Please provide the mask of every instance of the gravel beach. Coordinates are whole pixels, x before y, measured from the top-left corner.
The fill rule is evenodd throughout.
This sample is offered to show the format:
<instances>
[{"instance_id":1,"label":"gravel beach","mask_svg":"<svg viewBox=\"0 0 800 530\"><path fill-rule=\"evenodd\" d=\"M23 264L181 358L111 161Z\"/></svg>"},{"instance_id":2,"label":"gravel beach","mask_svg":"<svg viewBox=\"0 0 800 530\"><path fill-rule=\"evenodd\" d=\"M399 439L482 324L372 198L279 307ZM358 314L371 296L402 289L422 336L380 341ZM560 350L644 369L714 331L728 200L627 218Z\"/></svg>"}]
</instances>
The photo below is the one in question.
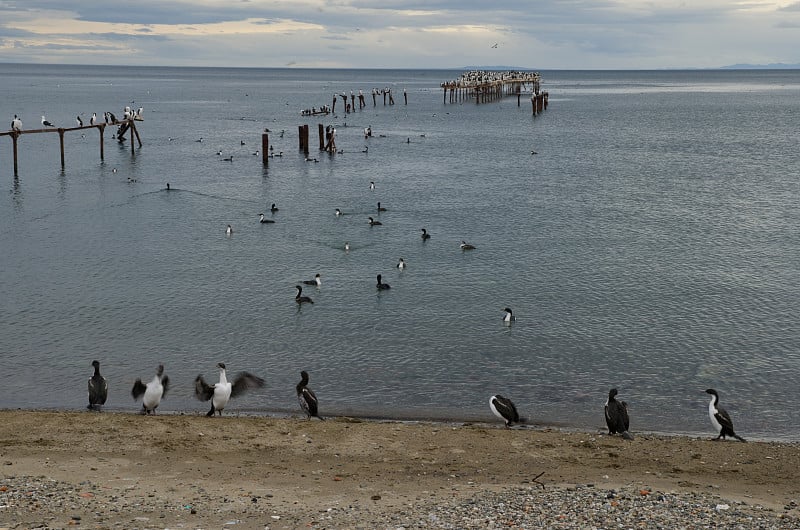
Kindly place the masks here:
<instances>
[{"instance_id":1,"label":"gravel beach","mask_svg":"<svg viewBox=\"0 0 800 530\"><path fill-rule=\"evenodd\" d=\"M324 422L293 418L235 417L212 418L184 415L146 417L123 413L0 411L3 432L0 436L0 528L327 528L800 528L800 445L768 442L713 442L706 439L639 434L633 442L603 434L532 428L507 429L491 424L454 424L363 421L351 418L332 418Z\"/></svg>"}]
</instances>

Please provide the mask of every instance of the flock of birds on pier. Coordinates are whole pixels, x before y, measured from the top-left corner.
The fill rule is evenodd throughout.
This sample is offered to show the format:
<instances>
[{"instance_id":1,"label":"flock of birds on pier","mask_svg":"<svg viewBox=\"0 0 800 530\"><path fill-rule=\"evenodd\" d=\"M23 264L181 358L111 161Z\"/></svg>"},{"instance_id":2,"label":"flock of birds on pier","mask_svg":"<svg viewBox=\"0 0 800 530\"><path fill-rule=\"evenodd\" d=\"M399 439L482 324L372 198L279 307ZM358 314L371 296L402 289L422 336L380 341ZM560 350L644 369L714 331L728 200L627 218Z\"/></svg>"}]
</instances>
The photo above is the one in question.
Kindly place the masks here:
<instances>
[{"instance_id":1,"label":"flock of birds on pier","mask_svg":"<svg viewBox=\"0 0 800 530\"><path fill-rule=\"evenodd\" d=\"M196 376L194 390L196 398L201 401L210 401L211 405L206 417L220 416L232 398L239 396L250 390L261 388L265 385L265 380L246 371L241 372L230 382L227 377L226 365L221 362L216 365L219 370L219 381L210 385L201 374ZM170 379L165 373L163 364L159 364L155 376L145 384L139 377L135 380L131 393L134 400L142 399L141 415L153 415L170 388ZM635 439L629 432L630 422L627 403L616 399L619 390L612 387L604 406L604 418L610 435L618 435L627 440ZM709 388L705 392L712 396L707 409L713 427L718 434L713 441L731 437L742 442L747 441L734 432L733 423L727 411L719 406L719 396L717 391ZM96 359L92 363L94 372L88 381L88 409L99 412L105 404L108 396L108 381L100 372L100 363ZM319 403L315 394L309 387L309 374L304 370L300 372L301 378L295 388L299 406L308 419L314 417L324 420L319 414ZM526 422L525 418L521 417L511 399L498 394L490 397L489 406L492 413L504 422L506 428ZM299 297L303 288L297 286Z\"/></svg>"},{"instance_id":2,"label":"flock of birds on pier","mask_svg":"<svg viewBox=\"0 0 800 530\"><path fill-rule=\"evenodd\" d=\"M143 121L144 108L140 107L134 110L130 106L126 106L123 111L123 116L122 121L131 120ZM103 117L105 125L115 125L121 123L113 112L108 111L103 113ZM11 122L10 130L16 132L23 132L23 127L22 119L16 113ZM41 124L43 128L55 128L56 126L43 115L41 117ZM93 112L89 120L89 126L95 126L101 124L98 120L97 113ZM85 125L81 115L76 115L77 127L84 127Z\"/></svg>"}]
</instances>

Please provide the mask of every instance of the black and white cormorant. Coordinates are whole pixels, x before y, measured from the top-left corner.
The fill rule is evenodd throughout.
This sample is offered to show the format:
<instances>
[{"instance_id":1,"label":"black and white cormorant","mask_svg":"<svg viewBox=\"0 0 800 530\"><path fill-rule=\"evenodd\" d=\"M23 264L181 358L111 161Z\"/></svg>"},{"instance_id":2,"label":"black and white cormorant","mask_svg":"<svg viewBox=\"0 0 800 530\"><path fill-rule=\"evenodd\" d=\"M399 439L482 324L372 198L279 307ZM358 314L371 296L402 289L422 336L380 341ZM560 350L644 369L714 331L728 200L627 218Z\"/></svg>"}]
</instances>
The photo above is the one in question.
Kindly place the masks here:
<instances>
[{"instance_id":1,"label":"black and white cormorant","mask_svg":"<svg viewBox=\"0 0 800 530\"><path fill-rule=\"evenodd\" d=\"M515 316L513 315L513 311L509 308L507 306L504 310L505 314L503 318L503 322L509 323L515 321Z\"/></svg>"},{"instance_id":2,"label":"black and white cormorant","mask_svg":"<svg viewBox=\"0 0 800 530\"><path fill-rule=\"evenodd\" d=\"M370 190L374 191L375 187L375 185L374 181L370 181Z\"/></svg>"},{"instance_id":3,"label":"black and white cormorant","mask_svg":"<svg viewBox=\"0 0 800 530\"><path fill-rule=\"evenodd\" d=\"M519 415L515 406L511 400L500 395L495 395L490 397L490 408L494 415L503 420L507 428L520 421Z\"/></svg>"},{"instance_id":4,"label":"black and white cormorant","mask_svg":"<svg viewBox=\"0 0 800 530\"><path fill-rule=\"evenodd\" d=\"M275 206L277 205L274 203L273 202L270 208L271 213L274 213L279 211L279 208Z\"/></svg>"},{"instance_id":5,"label":"black and white cormorant","mask_svg":"<svg viewBox=\"0 0 800 530\"><path fill-rule=\"evenodd\" d=\"M295 300L297 304L309 303L313 304L313 300L310 297L302 295L302 288L300 285L296 285L297 293L295 297Z\"/></svg>"},{"instance_id":6,"label":"black and white cormorant","mask_svg":"<svg viewBox=\"0 0 800 530\"><path fill-rule=\"evenodd\" d=\"M223 411L230 399L242 394L246 391L255 388L260 388L264 386L264 380L261 378L247 372L242 372L238 374L232 383L227 380L225 363L217 363L219 370L219 383L208 385L200 374L195 378L195 394L198 399L202 401L206 401L211 400L211 409L206 415L210 417L216 412L221 416Z\"/></svg>"},{"instance_id":7,"label":"black and white cormorant","mask_svg":"<svg viewBox=\"0 0 800 530\"><path fill-rule=\"evenodd\" d=\"M162 398L166 395L169 388L169 379L164 373L164 368L163 364L159 364L156 374L152 380L146 384L142 383L141 379L137 378L132 389L132 395L135 401L142 397L142 414L155 414L155 410L159 405Z\"/></svg>"},{"instance_id":8,"label":"black and white cormorant","mask_svg":"<svg viewBox=\"0 0 800 530\"><path fill-rule=\"evenodd\" d=\"M388 210L384 207L382 207L380 202L378 202L377 205L377 211L380 212L384 212Z\"/></svg>"},{"instance_id":9,"label":"black and white cormorant","mask_svg":"<svg viewBox=\"0 0 800 530\"><path fill-rule=\"evenodd\" d=\"M22 130L22 122L20 118L15 114L13 119L11 123L11 129L18 132Z\"/></svg>"},{"instance_id":10,"label":"black and white cormorant","mask_svg":"<svg viewBox=\"0 0 800 530\"><path fill-rule=\"evenodd\" d=\"M97 120L97 116L96 113L93 113L90 119L90 125L94 126L95 125Z\"/></svg>"},{"instance_id":11,"label":"black and white cormorant","mask_svg":"<svg viewBox=\"0 0 800 530\"><path fill-rule=\"evenodd\" d=\"M718 406L719 398L717 391L713 389L707 389L706 392L712 396L708 407L708 411L711 422L715 429L719 433L715 440L725 439L726 436L731 436L742 442L746 442L746 440L734 433L732 420L726 410Z\"/></svg>"},{"instance_id":12,"label":"black and white cormorant","mask_svg":"<svg viewBox=\"0 0 800 530\"><path fill-rule=\"evenodd\" d=\"M88 396L89 402L87 408L91 410L100 410L106 401L108 392L108 384L106 379L100 374L99 361L95 360L91 363L94 368L94 375L88 379Z\"/></svg>"},{"instance_id":13,"label":"black and white cormorant","mask_svg":"<svg viewBox=\"0 0 800 530\"><path fill-rule=\"evenodd\" d=\"M403 258L401 257L399 260L398 264L396 265L398 269L403 270L406 268L406 264Z\"/></svg>"},{"instance_id":14,"label":"black and white cormorant","mask_svg":"<svg viewBox=\"0 0 800 530\"><path fill-rule=\"evenodd\" d=\"M472 250L476 248L474 245L466 243L463 239L460 245L461 250Z\"/></svg>"},{"instance_id":15,"label":"black and white cormorant","mask_svg":"<svg viewBox=\"0 0 800 530\"><path fill-rule=\"evenodd\" d=\"M76 120L78 124L79 127L83 127L83 121L79 114L77 117L76 115Z\"/></svg>"},{"instance_id":16,"label":"black and white cormorant","mask_svg":"<svg viewBox=\"0 0 800 530\"><path fill-rule=\"evenodd\" d=\"M314 280L303 280L302 283L306 285L312 285L317 287L321 287L321 276L318 272L313 279Z\"/></svg>"},{"instance_id":17,"label":"black and white cormorant","mask_svg":"<svg viewBox=\"0 0 800 530\"><path fill-rule=\"evenodd\" d=\"M633 436L629 432L629 417L627 409L627 403L624 401L617 401L615 397L618 393L617 388L612 388L609 392L607 400L604 407L604 414L607 426L609 430L609 434L619 434L624 438L628 440L633 440Z\"/></svg>"},{"instance_id":18,"label":"black and white cormorant","mask_svg":"<svg viewBox=\"0 0 800 530\"><path fill-rule=\"evenodd\" d=\"M275 221L270 219L267 219L263 213L260 214L260 223L264 224L275 223Z\"/></svg>"},{"instance_id":19,"label":"black and white cormorant","mask_svg":"<svg viewBox=\"0 0 800 530\"><path fill-rule=\"evenodd\" d=\"M431 238L431 235L427 232L426 228L422 228L420 229L422 232L421 237L423 240L427 240Z\"/></svg>"},{"instance_id":20,"label":"black and white cormorant","mask_svg":"<svg viewBox=\"0 0 800 530\"><path fill-rule=\"evenodd\" d=\"M321 420L325 419L318 415L318 401L316 396L312 390L308 387L309 377L307 371L301 371L301 381L296 386L296 390L298 401L307 418L316 417Z\"/></svg>"},{"instance_id":21,"label":"black and white cormorant","mask_svg":"<svg viewBox=\"0 0 800 530\"><path fill-rule=\"evenodd\" d=\"M226 235L231 236L233 232L232 226L229 224L226 229Z\"/></svg>"},{"instance_id":22,"label":"black and white cormorant","mask_svg":"<svg viewBox=\"0 0 800 530\"><path fill-rule=\"evenodd\" d=\"M376 221L372 218L374 217L368 217L368 224L371 226L381 225L383 224L379 221Z\"/></svg>"},{"instance_id":23,"label":"black and white cormorant","mask_svg":"<svg viewBox=\"0 0 800 530\"><path fill-rule=\"evenodd\" d=\"M386 290L390 289L390 285L387 283L382 282L382 276L383 275L379 274L377 275L377 279L376 288L379 290Z\"/></svg>"}]
</instances>

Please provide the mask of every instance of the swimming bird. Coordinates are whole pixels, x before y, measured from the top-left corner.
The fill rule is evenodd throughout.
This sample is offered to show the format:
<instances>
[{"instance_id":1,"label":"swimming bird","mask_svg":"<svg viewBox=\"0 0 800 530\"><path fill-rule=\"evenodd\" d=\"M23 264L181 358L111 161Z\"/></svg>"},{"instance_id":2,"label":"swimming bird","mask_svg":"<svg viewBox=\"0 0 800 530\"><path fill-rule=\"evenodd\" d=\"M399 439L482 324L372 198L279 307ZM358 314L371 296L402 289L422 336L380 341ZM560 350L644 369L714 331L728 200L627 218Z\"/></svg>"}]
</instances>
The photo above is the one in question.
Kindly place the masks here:
<instances>
[{"instance_id":1,"label":"swimming bird","mask_svg":"<svg viewBox=\"0 0 800 530\"><path fill-rule=\"evenodd\" d=\"M386 290L390 289L390 285L387 283L383 283L382 280L382 275L378 273L377 277L377 281L376 286L378 290Z\"/></svg>"},{"instance_id":2,"label":"swimming bird","mask_svg":"<svg viewBox=\"0 0 800 530\"><path fill-rule=\"evenodd\" d=\"M231 155L230 157L224 158L223 157L222 161L232 162L233 160L233 156Z\"/></svg>"},{"instance_id":3,"label":"swimming bird","mask_svg":"<svg viewBox=\"0 0 800 530\"><path fill-rule=\"evenodd\" d=\"M229 224L228 223L226 230L226 234L227 236L231 236L233 232L232 226Z\"/></svg>"},{"instance_id":4,"label":"swimming bird","mask_svg":"<svg viewBox=\"0 0 800 530\"><path fill-rule=\"evenodd\" d=\"M734 433L732 420L726 410L718 406L719 397L717 391L713 389L707 389L706 393L711 394L712 397L709 403L708 411L711 422L715 429L720 434L713 440L725 439L726 436L731 436L742 442L747 441Z\"/></svg>"},{"instance_id":5,"label":"swimming bird","mask_svg":"<svg viewBox=\"0 0 800 530\"><path fill-rule=\"evenodd\" d=\"M92 125L92 126L96 124L97 117L96 113L93 113L90 119L90 125Z\"/></svg>"},{"instance_id":6,"label":"swimming bird","mask_svg":"<svg viewBox=\"0 0 800 530\"><path fill-rule=\"evenodd\" d=\"M22 123L20 118L15 114L13 119L11 123L11 129L15 131L21 131L22 129Z\"/></svg>"},{"instance_id":7,"label":"swimming bird","mask_svg":"<svg viewBox=\"0 0 800 530\"><path fill-rule=\"evenodd\" d=\"M54 125L50 122L48 121L44 115L42 115L41 122L43 126L48 127L54 127Z\"/></svg>"},{"instance_id":8,"label":"swimming bird","mask_svg":"<svg viewBox=\"0 0 800 530\"><path fill-rule=\"evenodd\" d=\"M494 415L503 420L507 429L515 423L520 422L520 418L515 406L511 400L500 395L493 395L489 399L490 408Z\"/></svg>"},{"instance_id":9,"label":"swimming bird","mask_svg":"<svg viewBox=\"0 0 800 530\"><path fill-rule=\"evenodd\" d=\"M317 287L321 287L321 276L318 272L313 280L306 280L302 281L303 284L308 285L312 285Z\"/></svg>"},{"instance_id":10,"label":"swimming bird","mask_svg":"<svg viewBox=\"0 0 800 530\"><path fill-rule=\"evenodd\" d=\"M335 214L336 216L340 216L343 215L343 214L339 208L336 208L335 210Z\"/></svg>"},{"instance_id":11,"label":"swimming bird","mask_svg":"<svg viewBox=\"0 0 800 530\"><path fill-rule=\"evenodd\" d=\"M344 249L347 252L351 251L350 250L350 246L349 242L345 242Z\"/></svg>"},{"instance_id":12,"label":"swimming bird","mask_svg":"<svg viewBox=\"0 0 800 530\"><path fill-rule=\"evenodd\" d=\"M375 185L374 181L370 181L370 190L374 191L375 187Z\"/></svg>"},{"instance_id":13,"label":"swimming bird","mask_svg":"<svg viewBox=\"0 0 800 530\"><path fill-rule=\"evenodd\" d=\"M403 258L401 257L399 260L398 264L396 265L398 269L403 270L405 269L406 265L406 264Z\"/></svg>"},{"instance_id":14,"label":"swimming bird","mask_svg":"<svg viewBox=\"0 0 800 530\"><path fill-rule=\"evenodd\" d=\"M509 308L507 306L504 310L505 314L503 318L503 322L509 323L513 321L515 321L515 316L513 315L513 311Z\"/></svg>"},{"instance_id":15,"label":"swimming bird","mask_svg":"<svg viewBox=\"0 0 800 530\"><path fill-rule=\"evenodd\" d=\"M94 368L94 375L88 379L88 395L89 403L87 408L91 410L100 410L101 406L105 404L108 392L108 384L106 379L100 374L99 361L95 360L91 363Z\"/></svg>"},{"instance_id":16,"label":"swimming bird","mask_svg":"<svg viewBox=\"0 0 800 530\"><path fill-rule=\"evenodd\" d=\"M265 383L263 379L247 372L242 372L238 374L232 383L227 380L225 363L217 363L219 370L219 382L211 385L207 384L201 375L198 375L195 380L195 394L197 398L202 401L206 401L211 400L211 410L205 415L211 417L216 412L221 416L223 411L230 399L239 395L250 389L263 387Z\"/></svg>"},{"instance_id":17,"label":"swimming bird","mask_svg":"<svg viewBox=\"0 0 800 530\"><path fill-rule=\"evenodd\" d=\"M143 403L142 414L155 414L155 410L159 405L161 400L167 393L169 386L169 378L164 373L164 368L163 364L159 364L156 374L152 380L146 384L142 383L141 379L137 378L132 389L132 395L135 401L143 396Z\"/></svg>"},{"instance_id":18,"label":"swimming bird","mask_svg":"<svg viewBox=\"0 0 800 530\"><path fill-rule=\"evenodd\" d=\"M222 154L222 150L221 149L216 152L217 156L221 156Z\"/></svg>"},{"instance_id":19,"label":"swimming bird","mask_svg":"<svg viewBox=\"0 0 800 530\"><path fill-rule=\"evenodd\" d=\"M618 401L614 398L618 393L617 388L612 388L609 392L607 400L604 407L604 413L607 426L609 430L609 434L620 434L624 439L633 440L633 436L628 432L629 428L629 417L627 409L627 403L624 401Z\"/></svg>"},{"instance_id":20,"label":"swimming bird","mask_svg":"<svg viewBox=\"0 0 800 530\"><path fill-rule=\"evenodd\" d=\"M306 413L308 420L312 417L317 417L321 420L325 419L318 415L318 401L313 391L308 387L309 377L307 371L301 371L301 381L296 386L296 390L299 403L302 409Z\"/></svg>"},{"instance_id":21,"label":"swimming bird","mask_svg":"<svg viewBox=\"0 0 800 530\"><path fill-rule=\"evenodd\" d=\"M383 224L379 221L375 221L372 217L368 217L368 223L370 226L381 225Z\"/></svg>"},{"instance_id":22,"label":"swimming bird","mask_svg":"<svg viewBox=\"0 0 800 530\"><path fill-rule=\"evenodd\" d=\"M83 123L82 119L79 114L77 117L76 115L76 120L78 124L79 127L83 127Z\"/></svg>"},{"instance_id":23,"label":"swimming bird","mask_svg":"<svg viewBox=\"0 0 800 530\"><path fill-rule=\"evenodd\" d=\"M270 206L270 210L273 214L274 213L280 210L277 208L275 203L272 203L271 208Z\"/></svg>"},{"instance_id":24,"label":"swimming bird","mask_svg":"<svg viewBox=\"0 0 800 530\"><path fill-rule=\"evenodd\" d=\"M309 303L313 304L313 300L310 297L306 296L302 296L302 288L300 285L296 285L297 293L295 297L295 300L297 304Z\"/></svg>"},{"instance_id":25,"label":"swimming bird","mask_svg":"<svg viewBox=\"0 0 800 530\"><path fill-rule=\"evenodd\" d=\"M275 221L270 219L265 218L265 216L262 212L260 215L260 223L266 224L269 223L275 223Z\"/></svg>"},{"instance_id":26,"label":"swimming bird","mask_svg":"<svg viewBox=\"0 0 800 530\"><path fill-rule=\"evenodd\" d=\"M377 204L377 211L379 212L383 212L387 211L385 207L381 207L381 203L379 201Z\"/></svg>"},{"instance_id":27,"label":"swimming bird","mask_svg":"<svg viewBox=\"0 0 800 530\"><path fill-rule=\"evenodd\" d=\"M170 183L166 183L166 191L172 191L172 188L170 187Z\"/></svg>"},{"instance_id":28,"label":"swimming bird","mask_svg":"<svg viewBox=\"0 0 800 530\"><path fill-rule=\"evenodd\" d=\"M426 228L422 228L420 229L422 232L421 237L423 240L427 240L431 238L430 234L427 232Z\"/></svg>"},{"instance_id":29,"label":"swimming bird","mask_svg":"<svg viewBox=\"0 0 800 530\"><path fill-rule=\"evenodd\" d=\"M470 244L469 244L462 240L460 247L463 250L472 250L476 248L476 247Z\"/></svg>"},{"instance_id":30,"label":"swimming bird","mask_svg":"<svg viewBox=\"0 0 800 530\"><path fill-rule=\"evenodd\" d=\"M365 146L364 150L362 150L362 153L368 153L369 146Z\"/></svg>"}]
</instances>

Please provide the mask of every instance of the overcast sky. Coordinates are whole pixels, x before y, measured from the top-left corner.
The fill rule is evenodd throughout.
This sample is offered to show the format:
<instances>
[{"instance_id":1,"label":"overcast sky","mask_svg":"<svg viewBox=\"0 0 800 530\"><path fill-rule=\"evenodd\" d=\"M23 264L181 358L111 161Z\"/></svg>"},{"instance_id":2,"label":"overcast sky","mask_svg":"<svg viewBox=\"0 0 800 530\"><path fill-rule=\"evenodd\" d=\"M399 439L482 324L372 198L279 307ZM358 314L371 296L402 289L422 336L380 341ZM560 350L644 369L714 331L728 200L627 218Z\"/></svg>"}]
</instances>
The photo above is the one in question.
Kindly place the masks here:
<instances>
[{"instance_id":1,"label":"overcast sky","mask_svg":"<svg viewBox=\"0 0 800 530\"><path fill-rule=\"evenodd\" d=\"M472 65L499 65L541 69L629 69L716 67L734 64L800 63L800 1L741 0L233 0L0 0L0 62L255 67L456 68Z\"/></svg>"}]
</instances>

